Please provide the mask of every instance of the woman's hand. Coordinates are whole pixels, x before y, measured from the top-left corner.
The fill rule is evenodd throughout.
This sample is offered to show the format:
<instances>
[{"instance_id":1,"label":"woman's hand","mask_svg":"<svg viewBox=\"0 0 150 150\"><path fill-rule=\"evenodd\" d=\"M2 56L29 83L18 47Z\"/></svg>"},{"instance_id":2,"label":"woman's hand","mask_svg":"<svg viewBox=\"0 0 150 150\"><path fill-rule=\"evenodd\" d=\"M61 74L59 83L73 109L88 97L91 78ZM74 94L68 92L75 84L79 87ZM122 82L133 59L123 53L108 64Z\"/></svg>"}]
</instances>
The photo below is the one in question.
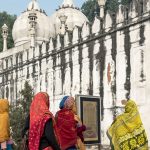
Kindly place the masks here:
<instances>
[{"instance_id":1,"label":"woman's hand","mask_svg":"<svg viewBox=\"0 0 150 150\"><path fill-rule=\"evenodd\" d=\"M74 115L74 119L81 125L82 125L82 122L78 115Z\"/></svg>"}]
</instances>

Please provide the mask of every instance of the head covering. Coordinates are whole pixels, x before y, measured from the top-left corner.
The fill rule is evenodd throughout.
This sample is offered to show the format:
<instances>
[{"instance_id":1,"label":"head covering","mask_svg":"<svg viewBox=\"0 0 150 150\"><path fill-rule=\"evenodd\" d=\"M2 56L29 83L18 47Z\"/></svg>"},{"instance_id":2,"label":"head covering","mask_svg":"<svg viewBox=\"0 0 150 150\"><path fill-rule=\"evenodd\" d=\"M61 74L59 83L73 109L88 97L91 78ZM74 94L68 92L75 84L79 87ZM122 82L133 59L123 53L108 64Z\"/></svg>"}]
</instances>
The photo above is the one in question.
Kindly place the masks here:
<instances>
[{"instance_id":1,"label":"head covering","mask_svg":"<svg viewBox=\"0 0 150 150\"><path fill-rule=\"evenodd\" d=\"M40 139L42 136L44 131L44 127L47 121L51 118L52 118L53 123L54 127L54 130L56 134L56 138L57 136L57 130L54 118L52 114L49 110L49 97L47 93L41 92L37 94L34 97L30 107L30 121L29 138L29 149L32 150L39 150L40 140Z\"/></svg>"},{"instance_id":2,"label":"head covering","mask_svg":"<svg viewBox=\"0 0 150 150\"><path fill-rule=\"evenodd\" d=\"M133 100L128 100L126 105L125 107L125 111L122 115L118 116L111 126L108 130L107 134L110 140L112 149L118 150L122 149L123 150L128 150L133 149L133 150L142 148L146 150L148 149L148 142L145 130L142 123L139 112L137 106Z\"/></svg>"},{"instance_id":3,"label":"head covering","mask_svg":"<svg viewBox=\"0 0 150 150\"><path fill-rule=\"evenodd\" d=\"M74 104L75 104L75 101L73 97L69 96L66 100L64 104L64 108L68 109L72 109Z\"/></svg>"},{"instance_id":4,"label":"head covering","mask_svg":"<svg viewBox=\"0 0 150 150\"><path fill-rule=\"evenodd\" d=\"M132 100L128 100L125 106L125 113L127 114L134 115L138 110L136 103Z\"/></svg>"},{"instance_id":5,"label":"head covering","mask_svg":"<svg viewBox=\"0 0 150 150\"><path fill-rule=\"evenodd\" d=\"M69 96L64 96L61 100L60 105L59 103L59 108L62 109L64 108L64 104L66 100L67 100Z\"/></svg>"},{"instance_id":6,"label":"head covering","mask_svg":"<svg viewBox=\"0 0 150 150\"><path fill-rule=\"evenodd\" d=\"M10 131L9 126L10 128L9 121L9 104L8 100L4 99L0 99L0 143L5 141L9 139L10 135Z\"/></svg>"},{"instance_id":7,"label":"head covering","mask_svg":"<svg viewBox=\"0 0 150 150\"><path fill-rule=\"evenodd\" d=\"M60 110L61 109L65 108L69 109L73 109L72 108L74 104L74 98L70 96L64 96L61 101L59 105Z\"/></svg>"}]
</instances>

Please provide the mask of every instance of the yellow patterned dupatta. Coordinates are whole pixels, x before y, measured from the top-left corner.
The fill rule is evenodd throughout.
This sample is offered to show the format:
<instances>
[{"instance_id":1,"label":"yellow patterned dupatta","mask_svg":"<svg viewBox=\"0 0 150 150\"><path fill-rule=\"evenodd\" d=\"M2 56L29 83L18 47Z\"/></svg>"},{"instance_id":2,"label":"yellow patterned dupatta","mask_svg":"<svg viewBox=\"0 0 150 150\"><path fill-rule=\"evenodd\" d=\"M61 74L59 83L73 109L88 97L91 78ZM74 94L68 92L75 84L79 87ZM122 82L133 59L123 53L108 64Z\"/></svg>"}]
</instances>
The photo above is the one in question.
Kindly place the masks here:
<instances>
[{"instance_id":1,"label":"yellow patterned dupatta","mask_svg":"<svg viewBox=\"0 0 150 150\"><path fill-rule=\"evenodd\" d=\"M110 140L111 144L112 150L148 150L148 142L145 130L142 123L137 107L134 101L132 100L128 100L126 105L125 108L125 112L117 117L110 127L107 132L107 134Z\"/></svg>"},{"instance_id":2,"label":"yellow patterned dupatta","mask_svg":"<svg viewBox=\"0 0 150 150\"><path fill-rule=\"evenodd\" d=\"M10 135L9 124L9 104L8 100L2 99L0 99L0 143L5 141L9 139Z\"/></svg>"}]
</instances>

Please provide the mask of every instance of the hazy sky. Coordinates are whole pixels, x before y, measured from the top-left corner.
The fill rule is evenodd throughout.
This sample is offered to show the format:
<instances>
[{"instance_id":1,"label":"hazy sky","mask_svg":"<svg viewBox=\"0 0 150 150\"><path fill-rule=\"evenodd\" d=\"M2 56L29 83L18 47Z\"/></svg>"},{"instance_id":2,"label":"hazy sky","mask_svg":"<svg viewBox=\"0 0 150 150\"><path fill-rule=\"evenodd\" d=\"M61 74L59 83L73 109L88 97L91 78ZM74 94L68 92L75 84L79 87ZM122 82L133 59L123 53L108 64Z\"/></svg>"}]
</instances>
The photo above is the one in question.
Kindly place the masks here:
<instances>
[{"instance_id":1,"label":"hazy sky","mask_svg":"<svg viewBox=\"0 0 150 150\"><path fill-rule=\"evenodd\" d=\"M17 16L26 9L28 5L31 0L1 0L0 5L0 12L5 11L9 13L10 14L16 14ZM45 10L47 14L47 15L51 15L58 7L58 6L62 4L63 0L37 0L40 6L40 8ZM83 6L82 5L85 1L86 0L73 0L75 5L79 7Z\"/></svg>"}]
</instances>

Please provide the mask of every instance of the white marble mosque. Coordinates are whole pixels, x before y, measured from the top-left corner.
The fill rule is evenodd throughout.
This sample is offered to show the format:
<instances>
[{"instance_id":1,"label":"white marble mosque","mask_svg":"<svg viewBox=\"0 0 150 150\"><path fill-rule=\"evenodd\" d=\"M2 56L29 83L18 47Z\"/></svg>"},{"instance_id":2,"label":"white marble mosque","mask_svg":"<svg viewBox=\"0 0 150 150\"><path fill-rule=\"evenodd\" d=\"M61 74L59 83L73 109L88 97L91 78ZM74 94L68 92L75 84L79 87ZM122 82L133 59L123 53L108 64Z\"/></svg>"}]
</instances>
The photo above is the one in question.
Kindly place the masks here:
<instances>
[{"instance_id":1,"label":"white marble mosque","mask_svg":"<svg viewBox=\"0 0 150 150\"><path fill-rule=\"evenodd\" d=\"M104 7L99 1L100 9L100 16L95 16L94 22L90 23L85 15L74 5L73 0L65 0L51 17L46 15L45 11L40 8L38 1L32 0L25 11L16 19L12 31L13 38L15 47L7 49L8 28L6 24L2 27L3 35L3 50L0 54L0 97L8 98L12 104L21 98L19 92L23 88L25 81L28 81L33 88L35 93L42 91L46 91L50 96L51 109L54 114L57 111L61 97L64 95L70 95L74 96L78 94L96 96L100 96L101 108L101 130L100 135L102 144L110 144L106 135L106 130L111 123L115 114L121 112L121 100L130 97L135 100L138 105L141 116L150 142L150 122L149 118L150 110L150 37L150 0L133 0L129 7L120 6L118 11L115 15L108 12L104 12Z\"/></svg>"}]
</instances>

